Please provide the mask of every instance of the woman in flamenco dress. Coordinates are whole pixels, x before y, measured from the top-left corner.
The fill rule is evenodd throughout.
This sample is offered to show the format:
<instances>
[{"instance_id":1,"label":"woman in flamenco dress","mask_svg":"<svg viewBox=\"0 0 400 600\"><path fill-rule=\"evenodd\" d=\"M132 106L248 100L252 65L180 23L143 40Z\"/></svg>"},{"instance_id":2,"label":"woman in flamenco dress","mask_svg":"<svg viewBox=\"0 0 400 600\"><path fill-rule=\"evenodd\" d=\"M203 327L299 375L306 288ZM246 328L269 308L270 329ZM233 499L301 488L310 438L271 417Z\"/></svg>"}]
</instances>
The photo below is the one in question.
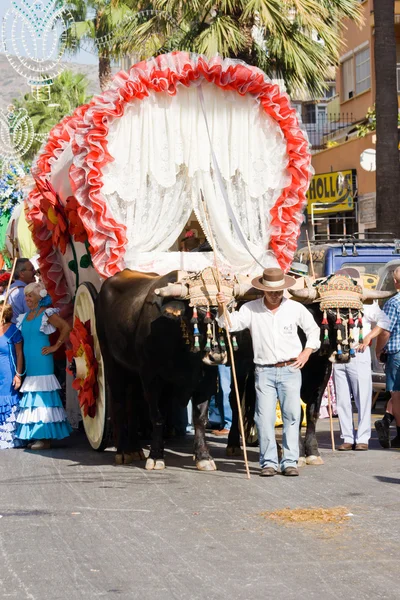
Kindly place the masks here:
<instances>
[{"instance_id":1,"label":"woman in flamenco dress","mask_svg":"<svg viewBox=\"0 0 400 600\"><path fill-rule=\"evenodd\" d=\"M0 312L3 311L3 317L0 326L0 449L7 449L21 446L19 441L15 438L16 420L20 395L17 390L21 387L21 375L23 368L22 335L11 321L13 314L12 305L0 303Z\"/></svg>"},{"instance_id":2,"label":"woman in flamenco dress","mask_svg":"<svg viewBox=\"0 0 400 600\"><path fill-rule=\"evenodd\" d=\"M58 309L50 308L51 299L42 283L31 283L24 288L25 297L29 312L19 316L17 320L17 326L21 331L24 343L23 348L25 363L25 378L21 388L22 397L19 404L20 411L17 418L18 427L16 434L18 438L25 441L32 450L42 450L51 448L51 440L64 438L69 436L71 429L58 390L61 386L54 374L54 366L53 355L69 336L70 328L67 322L58 315ZM57 341L54 345L50 344L48 336L59 329L59 336Z\"/></svg>"}]
</instances>

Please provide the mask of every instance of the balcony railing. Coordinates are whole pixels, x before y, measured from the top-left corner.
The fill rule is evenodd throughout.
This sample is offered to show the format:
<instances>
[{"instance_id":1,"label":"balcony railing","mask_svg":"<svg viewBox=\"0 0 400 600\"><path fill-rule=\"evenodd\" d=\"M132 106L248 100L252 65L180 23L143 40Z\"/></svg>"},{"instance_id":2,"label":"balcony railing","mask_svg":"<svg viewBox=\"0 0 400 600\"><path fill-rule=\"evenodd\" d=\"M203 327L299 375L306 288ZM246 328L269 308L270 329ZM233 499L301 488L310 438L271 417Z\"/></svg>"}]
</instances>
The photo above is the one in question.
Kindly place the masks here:
<instances>
[{"instance_id":1,"label":"balcony railing","mask_svg":"<svg viewBox=\"0 0 400 600\"><path fill-rule=\"evenodd\" d=\"M355 127L356 123L351 113L338 113L336 114L319 114L310 116L306 116L303 120L303 127L307 132L309 140L312 150L321 150L327 148L337 140L344 141L343 138Z\"/></svg>"}]
</instances>

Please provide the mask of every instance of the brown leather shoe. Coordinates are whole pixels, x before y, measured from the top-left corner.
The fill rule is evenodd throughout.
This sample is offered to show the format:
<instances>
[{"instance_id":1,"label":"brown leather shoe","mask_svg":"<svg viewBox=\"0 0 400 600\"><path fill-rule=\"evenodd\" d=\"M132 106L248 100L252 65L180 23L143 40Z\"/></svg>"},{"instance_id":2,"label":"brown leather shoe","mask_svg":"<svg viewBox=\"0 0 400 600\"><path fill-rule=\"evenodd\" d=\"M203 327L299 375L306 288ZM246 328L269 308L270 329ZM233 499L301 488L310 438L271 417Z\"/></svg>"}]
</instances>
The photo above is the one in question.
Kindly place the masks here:
<instances>
[{"instance_id":1,"label":"brown leather shoe","mask_svg":"<svg viewBox=\"0 0 400 600\"><path fill-rule=\"evenodd\" d=\"M353 444L349 443L344 443L336 448L338 449L336 450L341 451L349 451L353 450Z\"/></svg>"},{"instance_id":2,"label":"brown leather shoe","mask_svg":"<svg viewBox=\"0 0 400 600\"><path fill-rule=\"evenodd\" d=\"M288 467L282 471L282 475L287 476L293 477L294 476L299 476L299 473L297 468L295 467Z\"/></svg>"},{"instance_id":3,"label":"brown leather shoe","mask_svg":"<svg viewBox=\"0 0 400 600\"><path fill-rule=\"evenodd\" d=\"M271 477L275 475L276 475L277 471L272 467L265 467L261 469L260 476L263 477Z\"/></svg>"},{"instance_id":4,"label":"brown leather shoe","mask_svg":"<svg viewBox=\"0 0 400 600\"><path fill-rule=\"evenodd\" d=\"M213 430L211 433L216 436L227 436L229 434L229 430L227 429L223 429L219 430Z\"/></svg>"},{"instance_id":5,"label":"brown leather shoe","mask_svg":"<svg viewBox=\"0 0 400 600\"><path fill-rule=\"evenodd\" d=\"M367 451L368 449L368 444L363 443L359 443L355 445L355 450L358 451Z\"/></svg>"}]
</instances>

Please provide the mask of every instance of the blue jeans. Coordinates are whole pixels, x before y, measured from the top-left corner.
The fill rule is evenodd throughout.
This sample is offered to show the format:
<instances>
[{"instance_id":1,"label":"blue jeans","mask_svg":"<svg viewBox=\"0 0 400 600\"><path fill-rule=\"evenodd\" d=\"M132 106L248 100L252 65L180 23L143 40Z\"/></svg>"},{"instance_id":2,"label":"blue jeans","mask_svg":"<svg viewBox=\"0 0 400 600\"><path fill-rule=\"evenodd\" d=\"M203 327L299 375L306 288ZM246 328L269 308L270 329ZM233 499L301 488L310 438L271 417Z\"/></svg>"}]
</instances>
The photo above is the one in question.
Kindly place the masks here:
<instances>
[{"instance_id":1,"label":"blue jeans","mask_svg":"<svg viewBox=\"0 0 400 600\"><path fill-rule=\"evenodd\" d=\"M221 424L223 429L230 430L232 423L232 411L229 399L231 390L231 367L224 365L218 365L219 385L219 390L217 394L216 401L221 417Z\"/></svg>"},{"instance_id":2,"label":"blue jeans","mask_svg":"<svg viewBox=\"0 0 400 600\"><path fill-rule=\"evenodd\" d=\"M301 410L300 398L301 380L301 370L290 366L278 368L274 367L265 367L256 365L255 372L256 403L255 414L255 421L258 433L260 448L260 463L261 469L268 466L278 470L278 459L275 435L276 407L277 398L279 398L283 423L282 447L283 453L281 464L281 471L289 467L296 467L299 456L299 429Z\"/></svg>"},{"instance_id":3,"label":"blue jeans","mask_svg":"<svg viewBox=\"0 0 400 600\"><path fill-rule=\"evenodd\" d=\"M385 371L386 375L386 390L391 391L400 392L400 352L396 352L387 355L387 359Z\"/></svg>"}]
</instances>

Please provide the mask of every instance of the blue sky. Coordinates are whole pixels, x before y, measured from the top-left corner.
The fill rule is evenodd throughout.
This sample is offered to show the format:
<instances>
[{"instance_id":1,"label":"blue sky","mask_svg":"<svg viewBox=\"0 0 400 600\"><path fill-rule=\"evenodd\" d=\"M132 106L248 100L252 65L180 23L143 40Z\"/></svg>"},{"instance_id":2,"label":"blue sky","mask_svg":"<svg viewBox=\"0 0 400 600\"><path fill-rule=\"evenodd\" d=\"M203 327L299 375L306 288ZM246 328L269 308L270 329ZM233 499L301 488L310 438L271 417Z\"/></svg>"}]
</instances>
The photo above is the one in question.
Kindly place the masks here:
<instances>
[{"instance_id":1,"label":"blue sky","mask_svg":"<svg viewBox=\"0 0 400 600\"><path fill-rule=\"evenodd\" d=\"M67 62L73 62L81 64L97 64L98 60L96 55L81 49L78 53L70 57L66 57ZM0 20L1 22L8 9L12 6L12 0L0 0ZM28 0L29 5L33 3L33 0Z\"/></svg>"}]
</instances>

